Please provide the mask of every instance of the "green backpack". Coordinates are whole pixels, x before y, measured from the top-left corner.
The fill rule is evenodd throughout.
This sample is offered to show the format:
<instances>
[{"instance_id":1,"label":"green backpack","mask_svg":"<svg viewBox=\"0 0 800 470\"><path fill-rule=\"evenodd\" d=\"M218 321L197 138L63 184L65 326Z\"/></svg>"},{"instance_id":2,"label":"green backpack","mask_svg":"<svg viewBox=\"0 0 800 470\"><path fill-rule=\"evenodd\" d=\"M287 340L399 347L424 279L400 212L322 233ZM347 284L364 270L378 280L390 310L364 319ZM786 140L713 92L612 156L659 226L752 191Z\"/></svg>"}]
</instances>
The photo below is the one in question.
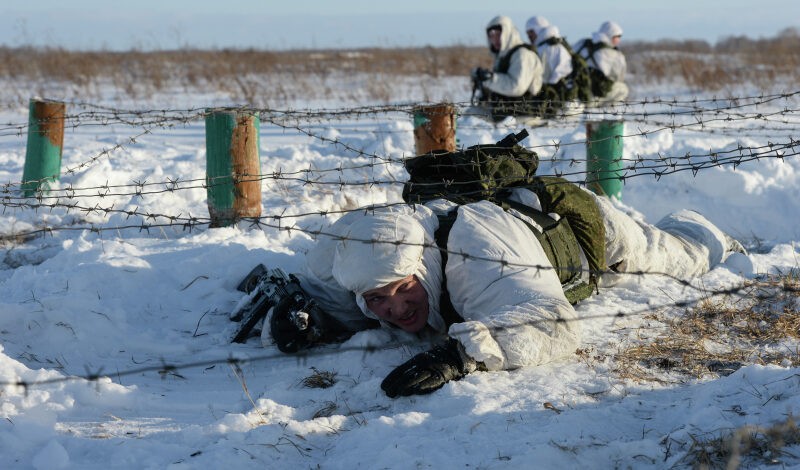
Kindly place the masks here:
<instances>
[{"instance_id":1,"label":"green backpack","mask_svg":"<svg viewBox=\"0 0 800 470\"><path fill-rule=\"evenodd\" d=\"M487 200L494 202L508 211L519 213L535 221L542 230L520 218L531 230L543 248L549 260L556 270L568 300L573 303L590 296L596 284L596 274L605 269L605 235L602 217L592 196L562 178L550 176L534 176L538 165L538 158L534 152L519 146L518 142L527 136L527 130L516 135L511 134L496 144L474 146L459 152L428 154L407 160L406 167L410 177L404 188L403 197L407 203L423 203L440 197L459 204ZM542 206L542 211L510 200L509 188L524 187L536 193ZM446 247L450 228L458 216L455 210L439 216L440 228L435 235L438 247ZM590 282L584 282L581 277L581 248L586 258L590 271ZM458 318L450 310L449 301L443 288L442 309L446 317ZM557 221L546 214L557 213L562 217Z\"/></svg>"},{"instance_id":2,"label":"green backpack","mask_svg":"<svg viewBox=\"0 0 800 470\"><path fill-rule=\"evenodd\" d=\"M583 102L589 102L592 98L592 78L590 69L585 58L577 52L573 50L564 38L560 38L561 42L569 52L571 57L572 71L568 78L569 85L573 91L574 97Z\"/></svg>"},{"instance_id":3,"label":"green backpack","mask_svg":"<svg viewBox=\"0 0 800 470\"><path fill-rule=\"evenodd\" d=\"M403 189L403 199L408 203L423 203L435 199L442 198L461 204L483 200L495 201L498 190L510 187L530 185L538 167L538 154L519 145L519 141L527 137L528 131L524 129L519 133L509 135L495 144L476 145L456 152L433 152L405 160L405 167L410 176Z\"/></svg>"},{"instance_id":4,"label":"green backpack","mask_svg":"<svg viewBox=\"0 0 800 470\"><path fill-rule=\"evenodd\" d=\"M576 53L580 54L584 49L588 49L588 57L595 63L595 67L589 68L591 88L591 92L593 96L602 97L609 93L614 82L605 75L597 66L594 56L595 52L602 49L611 47L606 44L601 42L596 44L592 39L586 38Z\"/></svg>"},{"instance_id":5,"label":"green backpack","mask_svg":"<svg viewBox=\"0 0 800 470\"><path fill-rule=\"evenodd\" d=\"M586 103L592 99L592 90L591 73L585 58L575 51L572 48L564 38L559 38L553 37L539 43L542 44L555 45L559 44L563 45L570 55L571 59L572 71L565 79L568 90L567 96L563 97L565 101L576 99Z\"/></svg>"}]
</instances>

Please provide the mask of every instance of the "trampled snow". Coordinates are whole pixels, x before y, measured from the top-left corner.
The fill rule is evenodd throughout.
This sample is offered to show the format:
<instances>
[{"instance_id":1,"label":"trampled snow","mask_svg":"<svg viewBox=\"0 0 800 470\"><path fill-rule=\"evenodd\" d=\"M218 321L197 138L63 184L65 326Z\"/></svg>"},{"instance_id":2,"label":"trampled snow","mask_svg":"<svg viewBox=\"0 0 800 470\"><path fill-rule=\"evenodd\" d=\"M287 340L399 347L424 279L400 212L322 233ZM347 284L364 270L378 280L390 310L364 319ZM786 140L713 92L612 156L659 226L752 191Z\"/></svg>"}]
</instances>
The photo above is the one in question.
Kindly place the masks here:
<instances>
[{"instance_id":1,"label":"trampled snow","mask_svg":"<svg viewBox=\"0 0 800 470\"><path fill-rule=\"evenodd\" d=\"M800 410L800 370L790 364L745 365L729 375L710 373L699 380L654 366L651 381L621 375L613 354L660 332L650 313L678 319L686 310L678 301L706 297L703 292L660 277L640 277L586 299L575 307L583 320L583 353L554 364L502 372L474 373L427 396L390 399L379 389L382 378L426 345L400 341L387 331L362 331L342 345L324 347L301 359L261 346L257 337L244 344L229 344L236 325L227 317L242 296L235 286L258 262L296 272L313 239L301 230L285 231L267 225L218 228L180 223L188 217L207 217L203 118L130 126L110 117L107 125L90 125L105 106L127 110L162 109L193 110L228 104L222 96L163 93L141 102L117 101L111 97L92 104L68 102L68 115L86 114L79 126L66 128L62 168L69 169L54 188L91 188L65 200L85 210L26 206L5 203L0 228L5 241L0 254L0 468L73 468L666 468L692 465L693 443L726 436L747 425L767 428L787 421ZM749 119L718 120L716 114L669 115L678 108L664 103L665 114L646 118L635 114L644 104L625 109L624 157L644 160L643 169L626 180L621 203L632 215L654 222L674 209L696 209L745 244L752 253L719 266L692 284L707 290L726 289L765 273L785 273L797 268L800 257L800 161L791 147L769 153L769 147L796 140L798 112L787 112L770 119L753 117L797 108L798 97L793 95L736 110ZM397 111L379 108L371 112L261 122L261 172L285 177L264 179L261 214L280 216L281 226L311 227L324 217L299 214L346 211L365 205L399 201L404 171L399 163L385 165L378 157L400 159L414 154L413 124L406 105ZM583 118L533 129L525 144L541 154L540 174L563 174L573 181L582 181L585 155ZM6 105L1 113L0 182L11 184L12 202L21 203L14 191L22 176L26 141L27 107ZM457 136L460 146L491 143L521 128L511 121L496 127L475 117L459 116ZM743 156L757 148L761 158L660 175L662 158L696 156L692 161L711 161L715 152L741 152ZM712 98L662 89L637 90L633 96L685 100ZM296 103L295 109L348 110L360 104L344 101ZM772 457L786 467L800 467L800 449L795 445ZM424 91L434 99L466 99L446 86ZM308 377L323 375L334 383L328 388L312 387ZM796 359L799 343L786 341L777 346ZM396 98L406 103L424 99L403 89ZM48 226L60 229L28 237L15 235ZM140 214L175 216L173 226L163 217L146 218ZM463 78L445 78L452 83L465 90Z\"/></svg>"}]
</instances>

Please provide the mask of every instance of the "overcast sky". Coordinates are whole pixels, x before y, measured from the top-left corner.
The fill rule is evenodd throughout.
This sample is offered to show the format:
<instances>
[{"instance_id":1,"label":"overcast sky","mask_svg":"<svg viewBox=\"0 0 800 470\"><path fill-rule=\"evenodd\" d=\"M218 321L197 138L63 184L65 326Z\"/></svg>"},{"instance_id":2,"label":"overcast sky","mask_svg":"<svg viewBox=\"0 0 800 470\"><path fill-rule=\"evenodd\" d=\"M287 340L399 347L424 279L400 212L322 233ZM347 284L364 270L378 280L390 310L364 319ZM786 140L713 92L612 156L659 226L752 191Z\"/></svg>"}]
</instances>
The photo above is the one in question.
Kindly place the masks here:
<instances>
[{"instance_id":1,"label":"overcast sky","mask_svg":"<svg viewBox=\"0 0 800 470\"><path fill-rule=\"evenodd\" d=\"M587 36L606 20L611 18L622 25L625 39L703 39L712 43L727 36L771 37L787 27L800 27L800 0L675 0L665 1L637 0L579 0L534 2L530 0L480 1L470 0L448 1L403 0L398 2L350 0L297 0L293 1L237 0L212 1L196 0L140 0L136 1L84 0L3 0L0 6L0 45L61 46L72 49L173 49L187 46L205 48L260 48L264 49L378 47L468 44L481 45L485 43L483 28L493 16L500 14L509 16L521 31L528 17L537 14L547 17L571 41Z\"/></svg>"}]
</instances>

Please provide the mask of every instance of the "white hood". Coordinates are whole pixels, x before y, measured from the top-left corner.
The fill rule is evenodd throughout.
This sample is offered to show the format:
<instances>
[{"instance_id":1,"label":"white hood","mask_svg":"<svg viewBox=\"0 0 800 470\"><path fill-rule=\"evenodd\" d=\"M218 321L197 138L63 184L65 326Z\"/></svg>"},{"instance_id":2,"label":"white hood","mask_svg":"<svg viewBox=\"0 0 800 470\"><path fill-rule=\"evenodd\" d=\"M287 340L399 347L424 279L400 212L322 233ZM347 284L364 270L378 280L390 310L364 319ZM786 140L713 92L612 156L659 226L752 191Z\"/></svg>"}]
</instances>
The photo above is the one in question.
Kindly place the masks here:
<instances>
[{"instance_id":1,"label":"white hood","mask_svg":"<svg viewBox=\"0 0 800 470\"><path fill-rule=\"evenodd\" d=\"M558 28L554 25L550 25L541 29L536 40L540 43L549 39L554 38L560 38L560 32Z\"/></svg>"},{"instance_id":2,"label":"white hood","mask_svg":"<svg viewBox=\"0 0 800 470\"><path fill-rule=\"evenodd\" d=\"M445 324L439 312L442 278L441 255L435 245L433 234L438 226L438 219L427 210L419 208L417 213L389 212L371 214L353 222L343 234L343 239L336 244L332 270L333 276L342 287L354 293L359 307L367 317L378 319L376 315L367 308L362 294L366 291L384 286L413 274L420 280L428 295L429 311L428 324L439 332L445 331Z\"/></svg>"},{"instance_id":3,"label":"white hood","mask_svg":"<svg viewBox=\"0 0 800 470\"><path fill-rule=\"evenodd\" d=\"M495 54L497 57L503 55L516 46L523 43L521 36L510 18L506 16L497 16L488 23L486 27L487 31L491 28L499 26L501 29L501 40L500 49ZM487 44L491 50L491 43L489 40L487 34Z\"/></svg>"},{"instance_id":4,"label":"white hood","mask_svg":"<svg viewBox=\"0 0 800 470\"><path fill-rule=\"evenodd\" d=\"M549 20L541 16L533 16L527 20L526 25L526 31L533 31L538 35L540 30L545 27L549 26L550 24Z\"/></svg>"},{"instance_id":5,"label":"white hood","mask_svg":"<svg viewBox=\"0 0 800 470\"><path fill-rule=\"evenodd\" d=\"M622 36L623 32L622 28L616 23L612 21L606 21L599 28L598 32L606 35L610 39L616 36Z\"/></svg>"}]
</instances>

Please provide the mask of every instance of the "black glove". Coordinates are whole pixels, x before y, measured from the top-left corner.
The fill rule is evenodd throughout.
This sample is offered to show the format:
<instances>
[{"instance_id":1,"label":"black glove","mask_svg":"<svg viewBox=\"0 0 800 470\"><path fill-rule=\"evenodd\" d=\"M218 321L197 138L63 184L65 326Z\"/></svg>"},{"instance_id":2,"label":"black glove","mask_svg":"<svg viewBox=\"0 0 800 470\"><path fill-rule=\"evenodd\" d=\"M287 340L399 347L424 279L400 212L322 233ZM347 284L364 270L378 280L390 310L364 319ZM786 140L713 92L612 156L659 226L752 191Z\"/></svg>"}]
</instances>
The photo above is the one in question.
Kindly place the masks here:
<instances>
[{"instance_id":1,"label":"black glove","mask_svg":"<svg viewBox=\"0 0 800 470\"><path fill-rule=\"evenodd\" d=\"M493 76L493 72L484 68L478 67L473 69L471 74L473 82L481 83L492 78Z\"/></svg>"},{"instance_id":2,"label":"black glove","mask_svg":"<svg viewBox=\"0 0 800 470\"><path fill-rule=\"evenodd\" d=\"M381 387L390 398L420 394L430 393L440 388L447 382L451 380L458 380L477 369L477 362L466 354L462 345L456 340L451 338L445 343L426 352L418 354L405 363L397 367L383 380Z\"/></svg>"}]
</instances>

